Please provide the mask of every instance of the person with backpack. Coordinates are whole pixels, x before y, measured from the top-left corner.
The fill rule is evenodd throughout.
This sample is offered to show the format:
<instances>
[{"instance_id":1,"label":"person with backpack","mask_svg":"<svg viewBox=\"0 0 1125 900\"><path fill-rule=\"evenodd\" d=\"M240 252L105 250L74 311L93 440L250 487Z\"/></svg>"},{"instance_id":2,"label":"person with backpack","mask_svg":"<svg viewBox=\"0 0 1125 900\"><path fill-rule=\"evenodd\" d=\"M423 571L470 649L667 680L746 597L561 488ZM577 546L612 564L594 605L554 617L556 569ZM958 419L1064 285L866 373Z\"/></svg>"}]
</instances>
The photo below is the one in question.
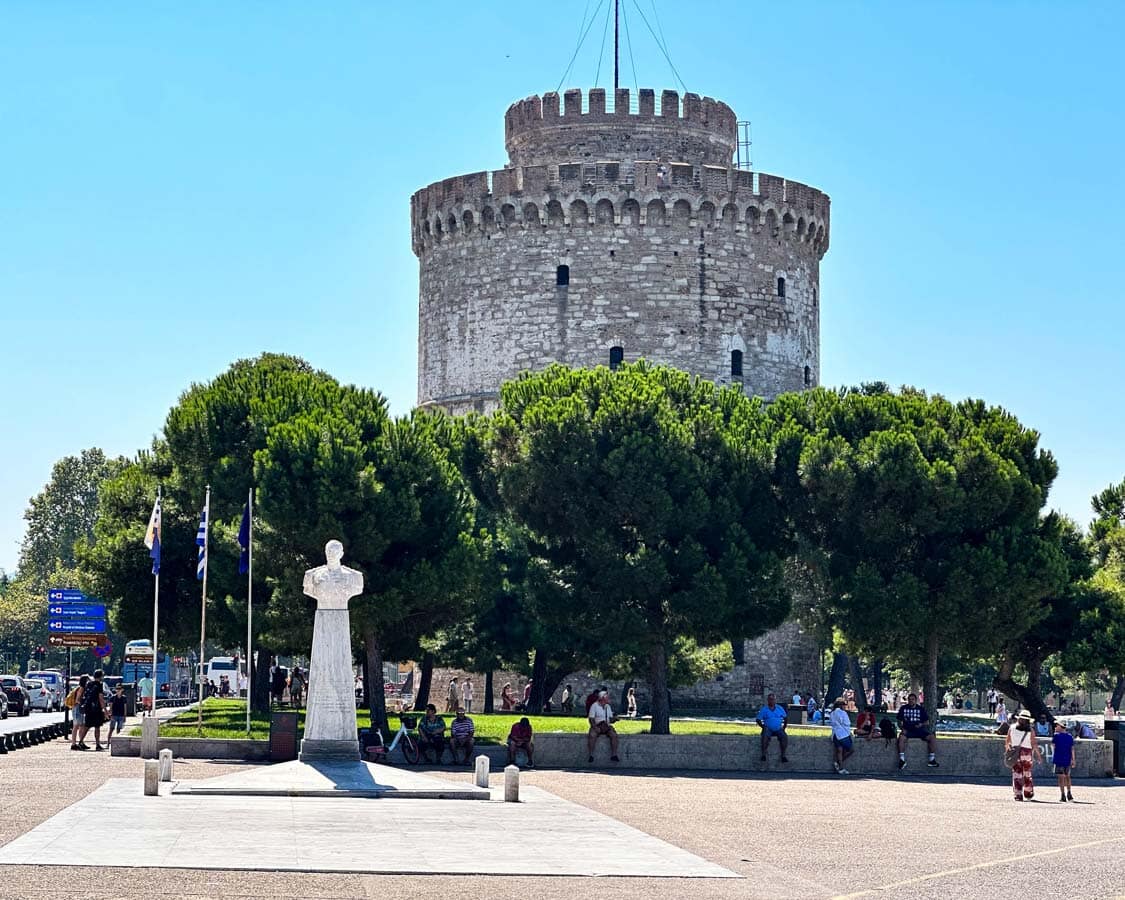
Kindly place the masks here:
<instances>
[{"instance_id":1,"label":"person with backpack","mask_svg":"<svg viewBox=\"0 0 1125 900\"><path fill-rule=\"evenodd\" d=\"M73 712L73 722L71 734L71 750L83 750L89 748L79 744L79 736L85 733L83 729L85 721L82 701L86 686L89 681L89 676L84 674L79 677L79 684L69 692L64 702Z\"/></svg>"},{"instance_id":2,"label":"person with backpack","mask_svg":"<svg viewBox=\"0 0 1125 900\"><path fill-rule=\"evenodd\" d=\"M103 685L104 671L98 668L93 675L93 679L88 682L83 693L82 704L84 719L84 723L78 746L78 750L88 750L84 739L90 728L94 729L96 745L94 749L99 752L105 749L100 742L100 734L101 728L107 720L107 710Z\"/></svg>"},{"instance_id":3,"label":"person with backpack","mask_svg":"<svg viewBox=\"0 0 1125 900\"><path fill-rule=\"evenodd\" d=\"M106 745L109 746L115 728L119 736L122 736L126 717L126 699L124 693L124 685L119 683L115 686L115 691L109 702L111 715L108 728Z\"/></svg>"}]
</instances>

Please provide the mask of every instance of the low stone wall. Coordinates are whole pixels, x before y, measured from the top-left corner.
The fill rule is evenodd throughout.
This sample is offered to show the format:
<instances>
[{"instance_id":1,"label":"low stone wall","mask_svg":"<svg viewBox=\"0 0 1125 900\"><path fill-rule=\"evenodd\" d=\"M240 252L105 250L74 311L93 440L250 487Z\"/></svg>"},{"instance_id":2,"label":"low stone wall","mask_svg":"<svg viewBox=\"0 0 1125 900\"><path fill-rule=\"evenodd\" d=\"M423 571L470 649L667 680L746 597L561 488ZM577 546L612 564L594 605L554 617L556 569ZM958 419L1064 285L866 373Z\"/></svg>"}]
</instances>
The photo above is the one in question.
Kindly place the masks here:
<instances>
[{"instance_id":1,"label":"low stone wall","mask_svg":"<svg viewBox=\"0 0 1125 900\"><path fill-rule=\"evenodd\" d=\"M159 749L171 749L174 758L189 759L222 759L256 761L269 761L269 741L242 739L168 738L160 737L158 743ZM140 757L141 753L142 737L116 736L111 741L110 751L112 756Z\"/></svg>"},{"instance_id":2,"label":"low stone wall","mask_svg":"<svg viewBox=\"0 0 1125 900\"><path fill-rule=\"evenodd\" d=\"M598 739L592 764L587 762L586 734L540 733L535 736L535 760L537 767L578 769L615 767L645 770L743 771L803 774L832 772L832 746L826 728L824 736L792 735L789 740L786 763L781 763L776 741L771 742L767 762L761 762L759 735L621 735L619 747L620 763L611 763L608 739ZM1003 738L991 735L938 739L939 769L928 770L925 744L911 740L907 749L907 774L931 773L951 777L1007 777L1010 771L1003 765ZM183 738L161 738L158 747L171 749L175 758L269 761L268 741ZM856 752L847 760L846 767L853 775L884 775L898 773L896 746L879 739L855 741ZM1076 765L1072 773L1075 778L1112 777L1112 742L1101 740L1080 740L1076 742ZM110 753L115 756L141 756L141 737L113 737ZM478 748L477 754L488 755L493 772L501 770L506 760L506 748L493 745ZM401 755L396 750L395 765L402 765ZM1042 742L1045 755L1050 749L1049 741ZM1040 765L1036 773L1047 771Z\"/></svg>"},{"instance_id":3,"label":"low stone wall","mask_svg":"<svg viewBox=\"0 0 1125 900\"><path fill-rule=\"evenodd\" d=\"M621 763L611 763L608 739L599 737L595 750L595 763L588 764L585 734L540 733L535 737L536 766L568 768L607 768L741 771L791 773L832 773L832 745L826 728L824 736L793 735L789 739L786 763L781 763L777 742L771 741L767 762L761 762L759 735L627 735L620 737L619 752ZM928 770L926 746L917 740L908 742L906 774L927 772L956 777L1008 777L1009 771L1003 764L1003 738L984 734L978 737L937 739L938 770ZM896 746L881 739L855 741L856 751L845 764L850 773L858 775L884 775L898 772ZM1079 778L1112 776L1112 743L1099 740L1076 741L1076 765L1071 774ZM1043 742L1045 755L1051 744Z\"/></svg>"}]
</instances>

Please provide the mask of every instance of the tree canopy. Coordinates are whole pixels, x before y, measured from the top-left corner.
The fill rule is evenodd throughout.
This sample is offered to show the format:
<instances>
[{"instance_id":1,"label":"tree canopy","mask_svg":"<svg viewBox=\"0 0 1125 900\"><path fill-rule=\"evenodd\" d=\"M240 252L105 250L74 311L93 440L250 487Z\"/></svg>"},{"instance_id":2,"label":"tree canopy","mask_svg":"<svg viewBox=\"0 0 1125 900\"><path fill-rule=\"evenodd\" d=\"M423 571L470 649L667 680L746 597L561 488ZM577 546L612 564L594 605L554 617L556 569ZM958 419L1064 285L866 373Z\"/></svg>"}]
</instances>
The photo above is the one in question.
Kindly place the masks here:
<instances>
[{"instance_id":1,"label":"tree canopy","mask_svg":"<svg viewBox=\"0 0 1125 900\"><path fill-rule=\"evenodd\" d=\"M499 462L499 494L514 518L532 533L560 589L537 610L553 629L594 638L606 658L621 653L647 660L653 708L652 733L668 733L668 654L680 637L711 645L735 633L754 635L782 622L789 608L780 573L792 540L775 485L775 455L760 402L670 369L638 363L613 371L603 367L585 370L555 366L504 385L491 443ZM581 597L581 611L574 608L574 597Z\"/></svg>"}]
</instances>

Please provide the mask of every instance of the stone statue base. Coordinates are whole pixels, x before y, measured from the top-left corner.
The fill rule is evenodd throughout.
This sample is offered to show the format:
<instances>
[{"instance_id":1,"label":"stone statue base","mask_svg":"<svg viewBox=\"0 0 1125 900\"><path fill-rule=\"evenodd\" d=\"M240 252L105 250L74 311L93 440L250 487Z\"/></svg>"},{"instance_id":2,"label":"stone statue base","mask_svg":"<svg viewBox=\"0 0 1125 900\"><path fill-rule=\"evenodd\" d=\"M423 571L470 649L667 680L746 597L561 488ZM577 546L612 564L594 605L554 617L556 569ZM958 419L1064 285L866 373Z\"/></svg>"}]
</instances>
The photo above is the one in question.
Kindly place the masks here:
<instances>
[{"instance_id":1,"label":"stone statue base","mask_svg":"<svg viewBox=\"0 0 1125 900\"><path fill-rule=\"evenodd\" d=\"M357 740L311 740L306 738L301 741L298 757L301 762L328 761L357 761L361 759Z\"/></svg>"},{"instance_id":2,"label":"stone statue base","mask_svg":"<svg viewBox=\"0 0 1125 900\"><path fill-rule=\"evenodd\" d=\"M348 609L317 609L315 614L304 737L299 750L299 760L358 760L360 756L358 742L349 614Z\"/></svg>"}]
</instances>

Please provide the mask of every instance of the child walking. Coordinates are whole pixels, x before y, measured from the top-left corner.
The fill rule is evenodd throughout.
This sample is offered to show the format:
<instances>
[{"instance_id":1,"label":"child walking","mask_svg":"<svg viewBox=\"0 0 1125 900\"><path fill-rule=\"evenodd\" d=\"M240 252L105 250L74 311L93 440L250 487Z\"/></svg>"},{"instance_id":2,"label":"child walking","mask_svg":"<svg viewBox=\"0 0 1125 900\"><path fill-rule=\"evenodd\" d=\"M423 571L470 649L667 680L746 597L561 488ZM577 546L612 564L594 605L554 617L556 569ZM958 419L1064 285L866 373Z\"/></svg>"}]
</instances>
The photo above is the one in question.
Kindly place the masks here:
<instances>
[{"instance_id":1,"label":"child walking","mask_svg":"<svg viewBox=\"0 0 1125 900\"><path fill-rule=\"evenodd\" d=\"M1074 760L1074 737L1067 732L1064 725L1061 721L1056 720L1054 734L1052 738L1054 771L1057 776L1060 793L1060 802L1073 801L1071 790L1071 770Z\"/></svg>"}]
</instances>

